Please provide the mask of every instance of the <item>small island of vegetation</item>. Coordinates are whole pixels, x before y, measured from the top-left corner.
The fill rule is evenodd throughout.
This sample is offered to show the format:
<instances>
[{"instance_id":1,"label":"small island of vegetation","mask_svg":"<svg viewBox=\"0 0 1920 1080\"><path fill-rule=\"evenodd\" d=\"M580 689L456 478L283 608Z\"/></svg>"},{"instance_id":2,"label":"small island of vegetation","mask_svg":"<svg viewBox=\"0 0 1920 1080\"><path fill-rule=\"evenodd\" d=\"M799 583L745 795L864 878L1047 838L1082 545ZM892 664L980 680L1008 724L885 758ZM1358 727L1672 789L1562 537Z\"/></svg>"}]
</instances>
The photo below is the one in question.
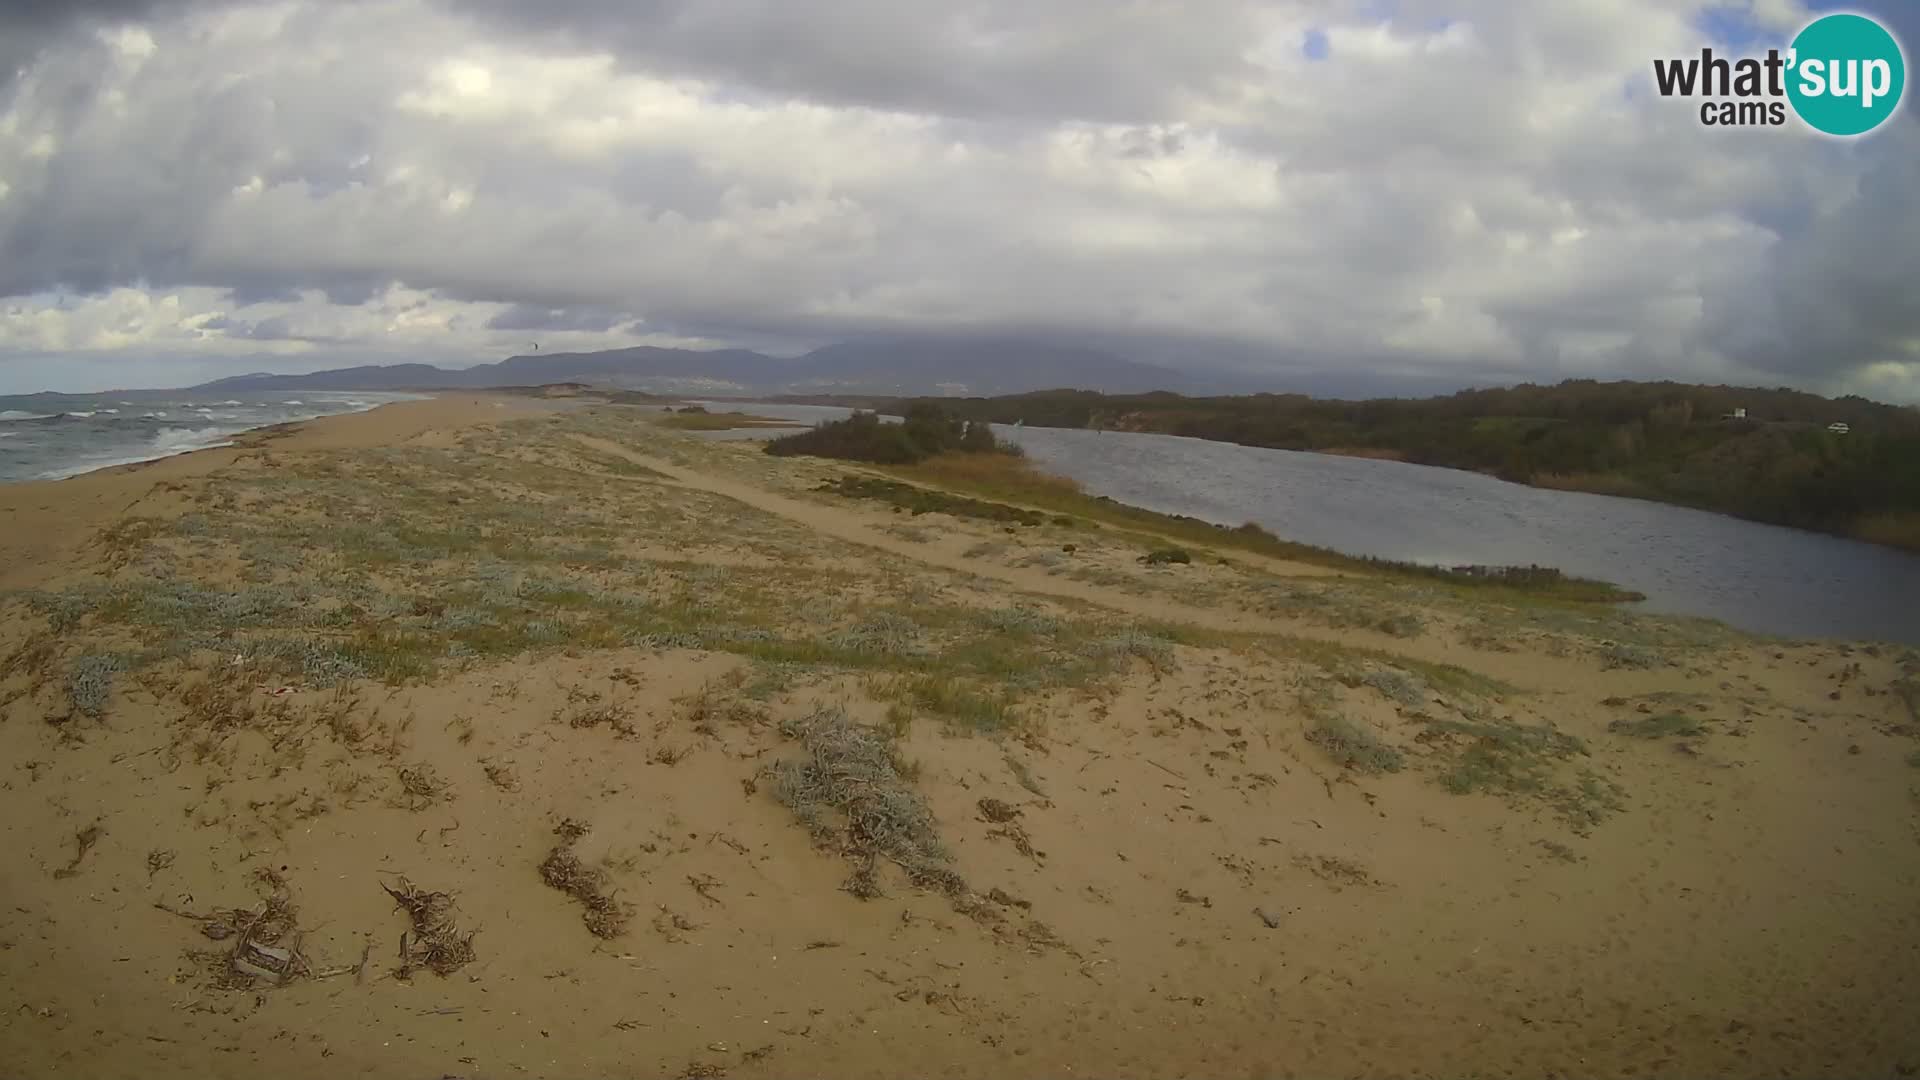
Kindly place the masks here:
<instances>
[{"instance_id":1,"label":"small island of vegetation","mask_svg":"<svg viewBox=\"0 0 1920 1080\"><path fill-rule=\"evenodd\" d=\"M886 423L874 412L857 412L846 419L821 423L812 429L769 441L765 452L777 456L814 456L885 465L905 465L921 462L944 453L995 453L1018 456L1017 448L996 440L988 423L962 420L934 404L917 404L906 409L904 423Z\"/></svg>"}]
</instances>

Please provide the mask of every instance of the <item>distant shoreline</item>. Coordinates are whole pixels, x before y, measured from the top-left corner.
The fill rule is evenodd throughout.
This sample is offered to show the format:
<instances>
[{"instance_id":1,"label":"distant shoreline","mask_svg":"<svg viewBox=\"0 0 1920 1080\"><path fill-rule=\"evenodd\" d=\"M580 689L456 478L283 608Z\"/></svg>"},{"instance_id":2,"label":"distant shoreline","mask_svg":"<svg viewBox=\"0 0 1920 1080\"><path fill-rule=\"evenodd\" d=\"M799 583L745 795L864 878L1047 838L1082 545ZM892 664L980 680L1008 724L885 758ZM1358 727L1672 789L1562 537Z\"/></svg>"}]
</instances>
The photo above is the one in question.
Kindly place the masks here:
<instances>
[{"instance_id":1,"label":"distant shoreline","mask_svg":"<svg viewBox=\"0 0 1920 1080\"><path fill-rule=\"evenodd\" d=\"M1443 399L1345 402L1281 394L1197 399L1170 395L1111 395L1080 391L1054 391L994 398L866 399L861 406L896 412L913 402L933 402L967 419L1042 427L1152 434L1264 449L1385 460L1472 472L1528 487L1632 498L1920 553L1920 504L1913 503L1914 464L1920 461L1920 420L1909 410L1858 400L1832 401L1793 391L1743 392L1721 387L1630 383L1564 385L1462 393ZM1739 401L1754 401L1754 419L1747 416Z\"/></svg>"},{"instance_id":2,"label":"distant shoreline","mask_svg":"<svg viewBox=\"0 0 1920 1080\"><path fill-rule=\"evenodd\" d=\"M0 589L15 584L16 575L83 549L100 529L131 513L136 514L170 486L201 478L250 456L266 453L359 449L393 445L486 422L550 411L538 399L466 391L388 403L358 412L333 414L237 433L231 446L196 450L141 462L108 466L60 479L0 483Z\"/></svg>"},{"instance_id":3,"label":"distant shoreline","mask_svg":"<svg viewBox=\"0 0 1920 1080\"><path fill-rule=\"evenodd\" d=\"M148 422L146 429L130 433L81 429L54 448L43 442L38 448L40 455L72 453L69 463L37 474L0 477L0 487L60 483L115 470L139 470L167 461L215 451L243 448L263 432L297 429L303 425L369 412L412 401L432 400L433 394L381 390L377 391L327 391L331 394L366 394L375 400L327 400L279 402L208 402L214 408L269 410L279 406L299 406L304 412L338 404L339 410L243 426L252 418L214 412L205 406L189 412L177 403L150 400L145 403L118 402L119 408L80 409L50 405L47 414L9 416L12 423L24 425L53 424L64 420L87 421L106 413L110 424L122 421ZM123 390L87 395L50 395L62 399L89 398L112 399ZM87 455L125 451L117 456L88 462ZM32 437L33 427L24 427L7 435ZM142 407L164 407L172 411L135 413ZM163 391L166 396L185 396L188 391ZM58 433L68 428L39 428Z\"/></svg>"}]
</instances>

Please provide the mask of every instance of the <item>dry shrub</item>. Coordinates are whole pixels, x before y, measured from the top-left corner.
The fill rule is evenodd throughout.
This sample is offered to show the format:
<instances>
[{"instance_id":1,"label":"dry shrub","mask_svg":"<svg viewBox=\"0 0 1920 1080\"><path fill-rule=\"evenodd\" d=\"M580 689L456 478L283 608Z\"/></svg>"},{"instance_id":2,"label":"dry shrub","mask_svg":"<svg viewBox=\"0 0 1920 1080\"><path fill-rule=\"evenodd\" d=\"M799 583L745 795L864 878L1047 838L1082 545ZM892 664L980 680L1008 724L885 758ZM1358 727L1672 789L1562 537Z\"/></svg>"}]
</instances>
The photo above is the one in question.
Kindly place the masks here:
<instances>
[{"instance_id":1,"label":"dry shrub","mask_svg":"<svg viewBox=\"0 0 1920 1080\"><path fill-rule=\"evenodd\" d=\"M279 987L300 976L312 976L312 970L300 947L301 934L297 925L297 913L285 880L269 869L256 871L256 882L268 893L260 908L219 910L209 915L196 915L155 904L164 910L200 923L201 934L212 942L231 942L224 950L190 953L216 989L242 991L262 986Z\"/></svg>"},{"instance_id":2,"label":"dry shrub","mask_svg":"<svg viewBox=\"0 0 1920 1080\"><path fill-rule=\"evenodd\" d=\"M453 919L454 899L449 893L422 890L403 877L396 887L381 886L406 913L411 921L411 931L401 936L401 965L395 973L398 978L409 978L414 971L423 968L445 977L475 959L471 932L461 936Z\"/></svg>"},{"instance_id":3,"label":"dry shrub","mask_svg":"<svg viewBox=\"0 0 1920 1080\"><path fill-rule=\"evenodd\" d=\"M398 773L402 796L394 805L416 812L426 809L449 794L449 786L435 771L431 766L424 763L415 763L399 768Z\"/></svg>"},{"instance_id":4,"label":"dry shrub","mask_svg":"<svg viewBox=\"0 0 1920 1080\"><path fill-rule=\"evenodd\" d=\"M616 900L606 891L607 876L603 871L583 863L573 851L574 843L588 831L587 826L572 819L565 819L553 830L560 840L539 866L540 877L549 886L571 896L583 906L583 920L589 932L602 939L611 939L623 933L633 913L631 907Z\"/></svg>"},{"instance_id":5,"label":"dry shrub","mask_svg":"<svg viewBox=\"0 0 1920 1080\"><path fill-rule=\"evenodd\" d=\"M53 876L58 879L66 879L77 875L82 862L104 833L102 828L97 822L76 832L74 839L76 853L68 865L54 871Z\"/></svg>"},{"instance_id":6,"label":"dry shrub","mask_svg":"<svg viewBox=\"0 0 1920 1080\"><path fill-rule=\"evenodd\" d=\"M214 734L221 734L248 724L254 719L257 711L251 700L252 689L242 667L226 664L207 670L203 678L189 685L181 694L180 699L186 710L185 720L191 725Z\"/></svg>"},{"instance_id":7,"label":"dry shrub","mask_svg":"<svg viewBox=\"0 0 1920 1080\"><path fill-rule=\"evenodd\" d=\"M914 884L934 888L952 897L965 893L966 887L938 837L934 818L923 797L904 779L894 757L891 741L885 732L853 723L839 709L823 709L806 718L782 722L782 734L800 740L808 756L776 766L776 797L807 827L818 843L835 847L856 865L844 888L863 899L881 895L876 873L879 858L899 865Z\"/></svg>"},{"instance_id":8,"label":"dry shrub","mask_svg":"<svg viewBox=\"0 0 1920 1080\"><path fill-rule=\"evenodd\" d=\"M606 725L618 738L636 738L638 733L631 722L631 710L622 703L609 703L576 711L568 721L570 727L580 731Z\"/></svg>"}]
</instances>

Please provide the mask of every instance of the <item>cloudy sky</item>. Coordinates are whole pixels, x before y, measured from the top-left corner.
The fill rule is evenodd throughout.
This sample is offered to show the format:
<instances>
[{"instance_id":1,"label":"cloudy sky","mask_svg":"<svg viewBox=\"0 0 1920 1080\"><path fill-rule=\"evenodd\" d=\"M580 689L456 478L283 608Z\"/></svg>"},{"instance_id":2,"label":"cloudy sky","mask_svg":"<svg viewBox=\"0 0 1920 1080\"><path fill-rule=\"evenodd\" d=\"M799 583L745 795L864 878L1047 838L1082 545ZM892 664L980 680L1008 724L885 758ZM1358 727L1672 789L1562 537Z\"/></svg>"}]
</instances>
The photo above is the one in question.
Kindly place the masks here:
<instances>
[{"instance_id":1,"label":"cloudy sky","mask_svg":"<svg viewBox=\"0 0 1920 1080\"><path fill-rule=\"evenodd\" d=\"M1703 130L1694 108L1651 95L1652 58L1783 44L1810 16L1805 0L889 0L0 0L0 392L170 385L256 369L295 371L366 362L478 363L522 351L649 344L754 347L785 354L848 338L1011 331L1116 348L1142 360L1270 374L1276 388L1303 371L1355 371L1457 383L1592 376L1759 382L1920 402L1920 109L1850 143L1786 129ZM1920 42L1920 6L1904 0L1852 4Z\"/></svg>"}]
</instances>

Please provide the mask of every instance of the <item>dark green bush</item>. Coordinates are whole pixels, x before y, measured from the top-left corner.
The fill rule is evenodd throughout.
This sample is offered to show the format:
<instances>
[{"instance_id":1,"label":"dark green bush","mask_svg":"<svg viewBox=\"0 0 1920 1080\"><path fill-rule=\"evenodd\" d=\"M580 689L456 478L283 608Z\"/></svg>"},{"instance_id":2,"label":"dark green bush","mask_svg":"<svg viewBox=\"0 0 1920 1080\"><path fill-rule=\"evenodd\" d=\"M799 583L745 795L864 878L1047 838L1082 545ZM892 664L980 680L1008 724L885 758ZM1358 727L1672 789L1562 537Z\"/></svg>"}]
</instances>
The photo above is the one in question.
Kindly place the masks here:
<instances>
[{"instance_id":1,"label":"dark green bush","mask_svg":"<svg viewBox=\"0 0 1920 1080\"><path fill-rule=\"evenodd\" d=\"M1184 549L1176 547L1153 550L1140 560L1148 566L1170 564L1187 565L1193 562L1190 553Z\"/></svg>"},{"instance_id":2,"label":"dark green bush","mask_svg":"<svg viewBox=\"0 0 1920 1080\"><path fill-rule=\"evenodd\" d=\"M963 421L935 406L922 404L909 409L903 423L884 423L875 412L857 412L845 419L823 423L810 430L772 440L766 445L766 452L776 456L804 455L891 465L912 464L943 453L1018 453L1017 449L998 442L987 422Z\"/></svg>"}]
</instances>

